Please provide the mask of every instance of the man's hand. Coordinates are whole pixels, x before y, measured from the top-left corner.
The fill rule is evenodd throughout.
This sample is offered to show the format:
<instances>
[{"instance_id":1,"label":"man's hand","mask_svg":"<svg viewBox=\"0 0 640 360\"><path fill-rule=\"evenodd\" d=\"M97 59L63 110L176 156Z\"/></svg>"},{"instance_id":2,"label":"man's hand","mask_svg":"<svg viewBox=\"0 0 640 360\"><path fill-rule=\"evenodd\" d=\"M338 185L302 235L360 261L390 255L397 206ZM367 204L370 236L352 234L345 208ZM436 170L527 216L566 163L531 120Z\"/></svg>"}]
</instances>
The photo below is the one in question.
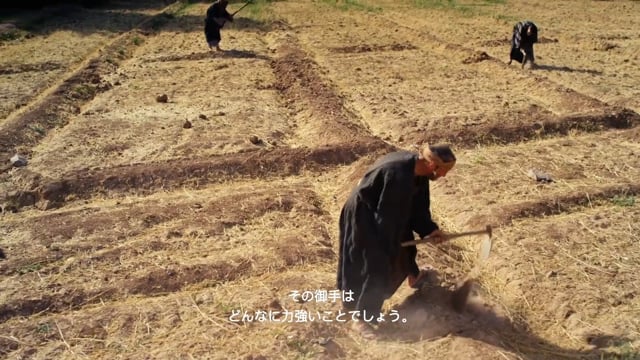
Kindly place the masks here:
<instances>
[{"instance_id":1,"label":"man's hand","mask_svg":"<svg viewBox=\"0 0 640 360\"><path fill-rule=\"evenodd\" d=\"M446 234L440 230L438 228L428 235L428 239L429 238L431 243L435 244L439 244L444 242L448 239L446 239Z\"/></svg>"}]
</instances>

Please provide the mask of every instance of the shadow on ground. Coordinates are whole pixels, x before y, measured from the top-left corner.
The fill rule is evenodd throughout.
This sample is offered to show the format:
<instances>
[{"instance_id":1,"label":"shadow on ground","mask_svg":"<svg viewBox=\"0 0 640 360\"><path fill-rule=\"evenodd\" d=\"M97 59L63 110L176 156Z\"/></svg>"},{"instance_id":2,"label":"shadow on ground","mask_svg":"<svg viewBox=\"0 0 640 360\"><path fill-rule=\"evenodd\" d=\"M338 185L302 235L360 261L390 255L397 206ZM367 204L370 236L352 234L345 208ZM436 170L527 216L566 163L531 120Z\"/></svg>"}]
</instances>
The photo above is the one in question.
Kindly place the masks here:
<instances>
[{"instance_id":1,"label":"shadow on ground","mask_svg":"<svg viewBox=\"0 0 640 360\"><path fill-rule=\"evenodd\" d=\"M230 49L220 52L213 52L213 57L232 58L253 58L263 60L271 60L270 58L264 55L258 54L254 52L245 50Z\"/></svg>"},{"instance_id":2,"label":"shadow on ground","mask_svg":"<svg viewBox=\"0 0 640 360\"><path fill-rule=\"evenodd\" d=\"M3 15L12 15L26 11L34 11L53 6L73 6L87 8L116 9L126 8L129 9L148 9L161 4L165 6L174 2L174 0L121 0L117 1L105 0L20 0L6 1L0 2L0 7L3 11Z\"/></svg>"},{"instance_id":3,"label":"shadow on ground","mask_svg":"<svg viewBox=\"0 0 640 360\"><path fill-rule=\"evenodd\" d=\"M248 59L271 60L268 56L251 51L245 50L229 49L220 52L216 51L209 51L180 55L164 56L146 60L146 62L160 62L183 61L196 61L217 58L225 58Z\"/></svg>"},{"instance_id":4,"label":"shadow on ground","mask_svg":"<svg viewBox=\"0 0 640 360\"><path fill-rule=\"evenodd\" d=\"M117 33L129 31L145 21L153 21L155 17L144 12L150 10L160 10L166 6L162 1L141 1L142 5L134 2L125 2L118 6L113 6L90 9L74 4L64 4L45 7L39 10L25 10L12 14L8 14L1 19L3 23L8 23L20 30L28 32L33 36L45 36L58 31L68 31L86 35L98 32L106 32Z\"/></svg>"},{"instance_id":5,"label":"shadow on ground","mask_svg":"<svg viewBox=\"0 0 640 360\"><path fill-rule=\"evenodd\" d=\"M45 36L58 31L68 31L86 35L99 32L119 33L129 31L143 24L143 30L181 32L204 31L204 22L205 14L199 15L186 15L162 13L155 15L148 14L148 10L155 10L159 11L166 7L166 1L153 0L139 2L118 2L113 5L107 5L89 9L76 4L63 4L45 7L39 10L22 10L11 13L7 13L0 17L0 23L13 28L27 33L31 36ZM240 13L236 17L234 22L226 24L222 31L233 29L239 31L270 31L277 29L287 28L286 22L278 21L262 21L245 17Z\"/></svg>"},{"instance_id":6,"label":"shadow on ground","mask_svg":"<svg viewBox=\"0 0 640 360\"><path fill-rule=\"evenodd\" d=\"M536 64L535 70L552 71L569 72L584 73L594 75L602 75L602 71L595 70L589 69L576 69L565 66L542 65Z\"/></svg>"},{"instance_id":7,"label":"shadow on ground","mask_svg":"<svg viewBox=\"0 0 640 360\"><path fill-rule=\"evenodd\" d=\"M496 307L485 301L475 285L468 300L466 307L461 313L453 309L451 301L454 291L436 284L440 284L438 275L434 269L429 282L422 290L417 290L394 308L401 319L406 319L406 322L399 321L382 325L379 329L382 341L414 342L437 339L449 336L470 338L517 354L523 359L532 360L573 358L588 359L617 358L617 354L608 352L601 348L620 345L631 340L625 338L606 334L595 335L589 339L589 344L585 343L586 348L590 346L590 350L573 350L560 347L531 333L525 324L514 323ZM625 354L633 356L637 354Z\"/></svg>"}]
</instances>

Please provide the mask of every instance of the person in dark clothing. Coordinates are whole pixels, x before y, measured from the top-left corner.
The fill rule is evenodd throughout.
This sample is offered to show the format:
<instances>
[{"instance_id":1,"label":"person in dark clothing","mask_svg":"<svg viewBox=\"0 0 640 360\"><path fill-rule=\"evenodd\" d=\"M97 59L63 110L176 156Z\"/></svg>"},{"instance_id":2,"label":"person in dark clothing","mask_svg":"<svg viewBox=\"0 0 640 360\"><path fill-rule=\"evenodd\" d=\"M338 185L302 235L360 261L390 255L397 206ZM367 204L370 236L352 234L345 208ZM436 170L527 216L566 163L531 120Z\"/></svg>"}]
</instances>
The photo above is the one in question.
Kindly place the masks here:
<instances>
[{"instance_id":1,"label":"person in dark clothing","mask_svg":"<svg viewBox=\"0 0 640 360\"><path fill-rule=\"evenodd\" d=\"M402 151L387 154L375 162L351 193L341 211L339 223L339 260L337 272L337 289L352 292L354 301L342 303L346 311L358 311L362 320L355 324L366 337L373 334L368 322L375 323L380 314L383 302L394 294L404 280L408 278L408 285L417 288L427 273L420 270L416 262L417 246L401 247L402 242L413 240L415 231L421 238L429 235L435 244L444 239L444 234L431 218L430 207L429 182L444 176L454 166L456 159L448 145L431 146L425 145L418 153Z\"/></svg>"},{"instance_id":2,"label":"person in dark clothing","mask_svg":"<svg viewBox=\"0 0 640 360\"><path fill-rule=\"evenodd\" d=\"M512 45L510 55L509 66L513 59L521 63L523 69L528 59L533 66L535 64L535 60L533 46L538 40L538 28L532 21L522 21L514 25L512 39Z\"/></svg>"},{"instance_id":3,"label":"person in dark clothing","mask_svg":"<svg viewBox=\"0 0 640 360\"><path fill-rule=\"evenodd\" d=\"M220 30L223 28L226 21L233 22L233 16L226 9L228 2L227 0L218 0L209 7L206 14L204 30L207 43L212 50L215 47L217 51L223 51L219 46L221 39L221 35Z\"/></svg>"}]
</instances>

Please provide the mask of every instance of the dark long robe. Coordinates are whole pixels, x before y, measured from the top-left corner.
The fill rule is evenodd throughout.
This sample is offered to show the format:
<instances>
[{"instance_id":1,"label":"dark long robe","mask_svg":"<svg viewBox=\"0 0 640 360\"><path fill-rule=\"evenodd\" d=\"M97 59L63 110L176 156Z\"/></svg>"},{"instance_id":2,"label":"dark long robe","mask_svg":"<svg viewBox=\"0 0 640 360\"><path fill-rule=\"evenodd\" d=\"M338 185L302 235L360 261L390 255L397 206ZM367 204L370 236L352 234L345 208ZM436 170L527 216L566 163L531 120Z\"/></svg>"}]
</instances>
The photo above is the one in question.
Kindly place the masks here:
<instances>
[{"instance_id":1,"label":"dark long robe","mask_svg":"<svg viewBox=\"0 0 640 360\"><path fill-rule=\"evenodd\" d=\"M417 252L416 246L401 247L401 242L413 240L415 231L422 238L438 228L431 218L429 196L429 178L414 176L415 166L418 156L413 153L401 151L389 154L379 159L367 172L357 187L353 190L342 209L339 224L340 252L337 273L337 289L353 292L354 301L342 304L348 310L366 311L366 317L379 316L384 300L392 296L409 274L416 276L420 273L415 260Z\"/></svg>"},{"instance_id":2,"label":"dark long robe","mask_svg":"<svg viewBox=\"0 0 640 360\"><path fill-rule=\"evenodd\" d=\"M538 40L538 30L536 25L530 21L523 21L515 24L513 29L512 40L512 44L510 58L521 63L526 60L525 56L534 63L535 60L533 46ZM527 29L530 25L532 28L532 35L527 35ZM522 53L523 50L525 54Z\"/></svg>"},{"instance_id":3,"label":"dark long robe","mask_svg":"<svg viewBox=\"0 0 640 360\"><path fill-rule=\"evenodd\" d=\"M207 43L211 44L216 45L220 42L221 38L220 30L223 28L226 21L233 21L232 15L225 9L227 8L217 1L208 8L206 15L204 30Z\"/></svg>"}]
</instances>

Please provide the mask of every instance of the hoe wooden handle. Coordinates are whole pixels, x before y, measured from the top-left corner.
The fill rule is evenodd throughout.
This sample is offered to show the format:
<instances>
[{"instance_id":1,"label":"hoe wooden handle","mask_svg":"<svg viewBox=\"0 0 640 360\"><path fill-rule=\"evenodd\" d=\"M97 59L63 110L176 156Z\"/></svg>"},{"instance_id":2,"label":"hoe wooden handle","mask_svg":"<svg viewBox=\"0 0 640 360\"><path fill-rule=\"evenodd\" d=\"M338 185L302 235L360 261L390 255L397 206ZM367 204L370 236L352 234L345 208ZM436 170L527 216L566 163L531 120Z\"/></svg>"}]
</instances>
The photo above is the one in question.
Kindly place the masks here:
<instances>
[{"instance_id":1,"label":"hoe wooden handle","mask_svg":"<svg viewBox=\"0 0 640 360\"><path fill-rule=\"evenodd\" d=\"M466 232L449 234L445 235L445 241L448 241L452 239L467 236L483 234L487 234L490 238L492 235L492 229L490 225L487 225L485 229L483 230L470 231ZM401 246L404 247L415 245L423 243L428 243L433 240L428 236L421 239L410 241L405 242L401 243Z\"/></svg>"},{"instance_id":2,"label":"hoe wooden handle","mask_svg":"<svg viewBox=\"0 0 640 360\"><path fill-rule=\"evenodd\" d=\"M251 0L246 3L240 8L231 14L233 16L239 12L241 10L248 5L252 3L252 0Z\"/></svg>"}]
</instances>

